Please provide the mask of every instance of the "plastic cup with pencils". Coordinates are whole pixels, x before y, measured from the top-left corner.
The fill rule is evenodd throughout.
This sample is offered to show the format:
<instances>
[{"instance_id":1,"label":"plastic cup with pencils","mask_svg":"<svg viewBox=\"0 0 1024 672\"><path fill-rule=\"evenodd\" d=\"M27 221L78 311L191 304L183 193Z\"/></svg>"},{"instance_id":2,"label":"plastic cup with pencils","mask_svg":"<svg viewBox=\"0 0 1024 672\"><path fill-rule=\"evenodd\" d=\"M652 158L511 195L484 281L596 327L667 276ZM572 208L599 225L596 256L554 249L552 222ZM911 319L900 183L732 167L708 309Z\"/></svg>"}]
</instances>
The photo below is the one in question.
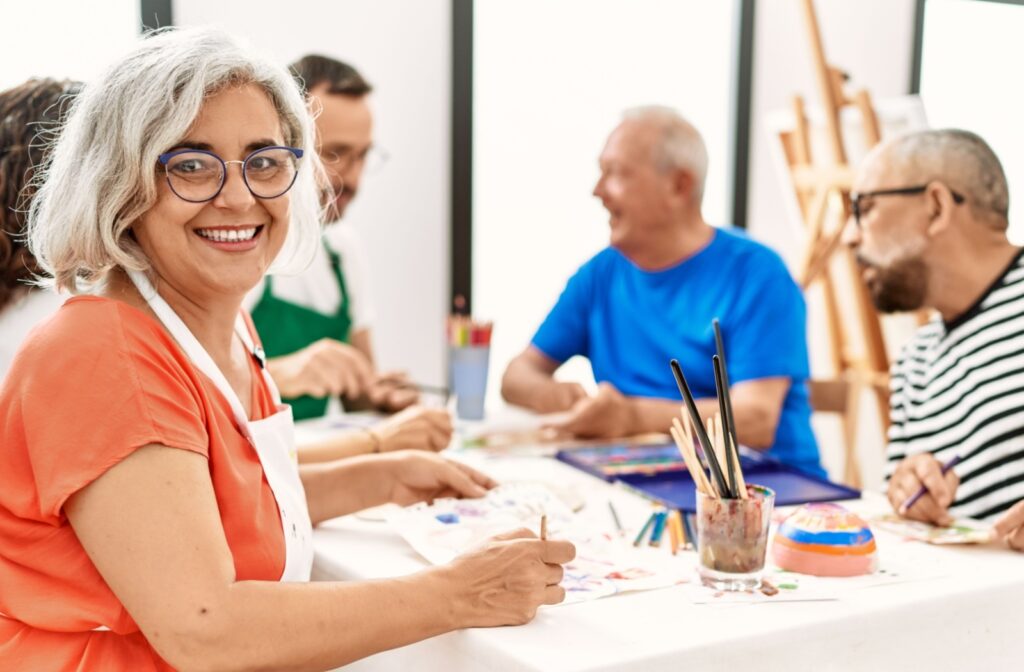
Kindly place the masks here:
<instances>
[{"instance_id":1,"label":"plastic cup with pencils","mask_svg":"<svg viewBox=\"0 0 1024 672\"><path fill-rule=\"evenodd\" d=\"M485 417L485 399L488 375L491 336L494 324L490 322L477 322L466 316L451 316L448 325L449 359L449 387L456 399L456 414L462 420L479 420Z\"/></svg>"}]
</instances>

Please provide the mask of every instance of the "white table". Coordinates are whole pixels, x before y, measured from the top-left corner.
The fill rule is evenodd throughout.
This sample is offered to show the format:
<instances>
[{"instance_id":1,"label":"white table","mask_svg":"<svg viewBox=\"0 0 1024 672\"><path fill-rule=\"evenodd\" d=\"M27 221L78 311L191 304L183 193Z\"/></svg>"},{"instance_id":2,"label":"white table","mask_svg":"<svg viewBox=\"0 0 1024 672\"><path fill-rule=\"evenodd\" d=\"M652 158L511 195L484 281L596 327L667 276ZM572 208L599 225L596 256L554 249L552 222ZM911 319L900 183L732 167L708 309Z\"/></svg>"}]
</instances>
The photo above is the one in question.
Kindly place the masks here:
<instances>
[{"instance_id":1,"label":"white table","mask_svg":"<svg viewBox=\"0 0 1024 672\"><path fill-rule=\"evenodd\" d=\"M876 529L880 554L899 554L900 560L941 568L944 578L868 588L840 601L741 605L690 604L679 588L620 595L587 603L542 608L534 621L526 626L459 631L365 659L346 669L357 670L477 671L720 670L828 670L1021 670L1024 594L1024 556L996 547L937 547L899 540ZM350 516L323 523L315 532L314 580L352 580L396 576L420 570L426 565L386 524ZM632 495L549 458L484 457L463 451L457 455L503 480L537 480L575 491L588 502L581 514L612 525L606 501L613 500L626 528L636 529L650 511L649 504ZM876 495L846 505L865 513L886 508L883 498Z\"/></svg>"}]
</instances>

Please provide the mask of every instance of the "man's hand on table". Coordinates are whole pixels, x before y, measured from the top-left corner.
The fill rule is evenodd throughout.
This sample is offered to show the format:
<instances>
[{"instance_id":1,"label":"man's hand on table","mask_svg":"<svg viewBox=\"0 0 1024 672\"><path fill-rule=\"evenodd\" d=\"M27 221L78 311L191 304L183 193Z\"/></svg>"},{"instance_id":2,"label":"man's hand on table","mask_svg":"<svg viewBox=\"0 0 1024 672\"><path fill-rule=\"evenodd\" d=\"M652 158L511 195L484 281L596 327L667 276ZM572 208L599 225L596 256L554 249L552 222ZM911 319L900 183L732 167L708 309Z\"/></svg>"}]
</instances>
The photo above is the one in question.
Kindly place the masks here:
<instances>
[{"instance_id":1,"label":"man's hand on table","mask_svg":"<svg viewBox=\"0 0 1024 672\"><path fill-rule=\"evenodd\" d=\"M623 395L611 384L600 383L596 396L580 398L572 407L568 418L560 422L552 424L552 428L583 438L617 438L637 433L637 412L634 402Z\"/></svg>"}]
</instances>

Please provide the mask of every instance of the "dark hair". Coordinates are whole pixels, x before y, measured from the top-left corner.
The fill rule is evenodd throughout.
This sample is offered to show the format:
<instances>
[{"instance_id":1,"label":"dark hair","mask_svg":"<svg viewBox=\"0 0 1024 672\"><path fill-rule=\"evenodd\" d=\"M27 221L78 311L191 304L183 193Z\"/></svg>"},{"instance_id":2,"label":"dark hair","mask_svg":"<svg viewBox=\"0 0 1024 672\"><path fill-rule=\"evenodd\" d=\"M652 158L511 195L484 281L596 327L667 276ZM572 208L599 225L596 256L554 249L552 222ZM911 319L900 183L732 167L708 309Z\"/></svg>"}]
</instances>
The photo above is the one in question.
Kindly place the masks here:
<instances>
[{"instance_id":1,"label":"dark hair","mask_svg":"<svg viewBox=\"0 0 1024 672\"><path fill-rule=\"evenodd\" d=\"M28 290L26 282L38 272L36 261L25 245L24 237L27 208L35 190L30 185L35 168L41 165L62 118L68 109L71 98L82 86L76 82L47 79L31 79L24 83L0 92L0 311L6 308L20 294Z\"/></svg>"},{"instance_id":2,"label":"dark hair","mask_svg":"<svg viewBox=\"0 0 1024 672\"><path fill-rule=\"evenodd\" d=\"M372 91L372 87L355 68L343 62L322 55L310 54L303 57L288 67L298 82L303 92L307 97L310 90L326 83L328 87L328 93L359 97L365 96Z\"/></svg>"}]
</instances>

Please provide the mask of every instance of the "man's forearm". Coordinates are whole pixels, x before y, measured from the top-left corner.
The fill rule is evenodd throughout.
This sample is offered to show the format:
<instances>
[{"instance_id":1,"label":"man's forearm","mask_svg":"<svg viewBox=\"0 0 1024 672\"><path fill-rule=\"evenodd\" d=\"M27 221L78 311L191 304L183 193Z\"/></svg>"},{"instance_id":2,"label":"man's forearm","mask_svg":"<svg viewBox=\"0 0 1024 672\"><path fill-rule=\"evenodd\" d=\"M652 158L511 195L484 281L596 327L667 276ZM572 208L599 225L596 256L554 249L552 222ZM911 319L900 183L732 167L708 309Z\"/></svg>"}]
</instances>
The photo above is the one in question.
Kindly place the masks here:
<instances>
[{"instance_id":1,"label":"man's forearm","mask_svg":"<svg viewBox=\"0 0 1024 672\"><path fill-rule=\"evenodd\" d=\"M537 393L553 380L551 375L536 370L524 362L513 360L507 369L502 379L501 392L503 398L509 403L540 412L546 411L539 402L541 395Z\"/></svg>"},{"instance_id":2,"label":"man's forearm","mask_svg":"<svg viewBox=\"0 0 1024 672\"><path fill-rule=\"evenodd\" d=\"M636 397L631 400L635 409L636 425L634 433L659 432L668 432L674 417L678 417L683 401L673 401L661 399ZM775 423L769 423L770 418L758 409L750 409L741 404L733 407L738 440L743 445L760 450L767 450L773 444ZM707 418L713 417L719 410L717 399L695 399L697 408L706 427Z\"/></svg>"},{"instance_id":3,"label":"man's forearm","mask_svg":"<svg viewBox=\"0 0 1024 672\"><path fill-rule=\"evenodd\" d=\"M684 402L653 398L635 397L630 400L634 406L636 421L636 425L633 433L641 433L656 432L667 433L672 425L673 418L678 417ZM697 399L696 404L699 412L703 420L713 416L718 409L717 401L712 399Z\"/></svg>"}]
</instances>

